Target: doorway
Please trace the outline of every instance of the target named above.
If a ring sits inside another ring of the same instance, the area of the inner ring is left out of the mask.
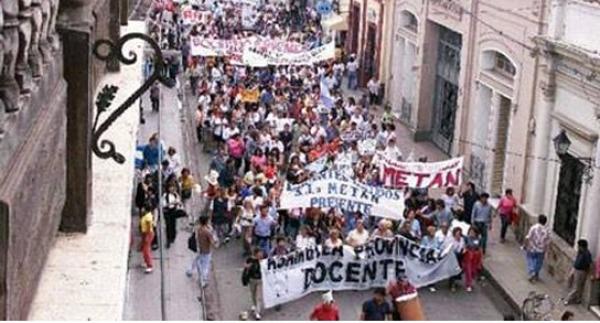
[[[500,101],[500,106],[498,110],[498,114],[496,134],[496,142],[493,160],[493,170],[491,182],[491,191],[493,196],[501,196],[503,192],[503,185],[506,157],[508,137],[508,132],[511,107],[511,101],[502,95]]]
[[[435,85],[432,130],[432,140],[436,146],[449,155],[454,138],[455,120],[455,116],[457,108],[459,74],[460,72],[460,61],[462,42],[462,38],[460,34],[441,26],[438,26],[439,30],[438,47],[438,55],[436,65],[436,78]]]
[[[377,64],[376,53],[377,29],[377,25],[373,23],[368,23],[365,49],[363,55],[363,64],[361,64],[362,68],[361,83],[364,87],[370,78],[376,76],[378,67]]]

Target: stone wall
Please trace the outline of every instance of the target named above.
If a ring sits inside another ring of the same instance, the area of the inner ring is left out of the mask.
[[[108,71],[118,71],[118,64],[106,64],[92,58],[93,43],[99,38],[108,38],[116,42],[119,36],[120,0],[0,0],[0,112],[0,319],[26,320],[39,277],[59,227],[66,231],[86,232],[91,204],[91,129],[93,114],[93,95],[97,86]]]
[[[0,5],[0,65],[2,69],[0,76],[0,319],[25,319],[47,254],[57,230],[65,198],[66,104],[66,85],[63,79],[62,49],[55,26],[58,9],[58,0],[1,0]]]

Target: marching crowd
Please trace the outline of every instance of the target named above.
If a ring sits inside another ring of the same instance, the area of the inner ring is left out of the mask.
[[[430,192],[426,189],[406,189],[405,212],[399,221],[333,208],[279,209],[279,200],[285,185],[302,183],[323,169],[335,169],[349,174],[355,181],[374,186],[383,186],[375,154],[380,153],[392,160],[427,161],[426,157],[414,158],[413,153],[398,145],[394,115],[389,107],[379,106],[380,85],[374,77],[368,83],[368,94],[358,97],[347,96],[342,90],[346,78],[348,88],[356,89],[358,62],[353,55],[346,55],[309,66],[272,66],[261,68],[231,64],[226,57],[191,56],[189,35],[225,39],[258,35],[319,46],[330,36],[321,28],[319,15],[314,7],[296,2],[264,2],[254,8],[252,19],[253,28],[247,28],[238,5],[231,1],[202,2],[191,4],[194,9],[213,12],[204,22],[194,25],[183,25],[178,3],[156,0],[151,8],[148,21],[149,34],[165,49],[177,51],[181,54],[167,58],[168,76],[189,85],[197,101],[196,112],[197,138],[213,155],[208,172],[200,181],[183,164],[175,148],[164,149],[156,136],[151,137],[143,152],[146,175],[137,188],[136,203],[140,210],[140,230],[143,236],[142,249],[147,273],[153,269],[151,252],[155,245],[155,211],[158,204],[157,178],[162,175],[163,189],[162,203],[166,229],[166,248],[176,240],[178,218],[186,218],[195,231],[187,242],[198,255],[186,273],[191,277],[196,268],[200,286],[208,285],[212,250],[226,246],[233,239],[240,239],[246,263],[241,282],[251,290],[252,312],[256,320],[261,318],[260,291],[261,274],[259,261],[265,257],[286,254],[294,250],[319,245],[334,247],[346,244],[357,248],[375,237],[391,237],[401,235],[424,246],[454,252],[462,268],[461,274],[448,280],[450,289],[455,292],[463,278],[465,291],[470,292],[480,274],[494,215],[487,193],[477,192],[472,182],[460,187],[448,187],[442,192]],[[531,281],[537,280],[549,239],[545,216],[540,216],[539,224],[531,229],[526,240],[528,271]],[[517,222],[517,201],[507,189],[497,209],[501,227],[501,242],[505,241],[508,228]],[[394,312],[385,301],[386,289],[376,289],[374,298],[363,306],[363,319],[391,317]],[[326,306],[315,310],[311,318],[339,318]],[[190,198],[198,192],[205,203],[203,209],[195,209],[189,205]],[[156,87],[150,91],[154,109],[159,108],[160,90]],[[147,60],[146,75],[152,70],[152,61]],[[333,297],[326,295],[324,304],[332,303]],[[364,150],[364,142],[371,142],[373,147]],[[429,290],[435,293],[437,286],[430,285]]]

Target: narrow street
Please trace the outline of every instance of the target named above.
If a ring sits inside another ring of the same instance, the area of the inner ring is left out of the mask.
[[[240,241],[234,240],[215,251],[213,257],[213,270],[211,281],[206,289],[205,303],[207,310],[207,318],[213,320],[238,320],[240,313],[250,309],[250,292],[241,283],[241,276],[244,260]],[[477,285],[473,293],[468,294],[461,290],[456,293],[451,293],[445,283],[440,283],[436,293],[432,293],[422,288],[420,295],[428,319],[435,320],[501,320],[504,313],[510,313],[511,309],[498,292],[486,281]],[[164,253],[166,316],[168,320],[202,320],[202,306],[198,298],[200,294],[195,274],[193,280],[185,276],[185,270],[192,260],[192,254],[187,248],[187,239],[190,232],[184,219],[180,219],[178,225],[178,236],[174,245]],[[195,102],[187,86],[185,110],[178,111],[177,90],[163,88],[162,121],[161,136],[166,147],[174,146],[181,155],[185,166],[189,166],[197,179],[205,186],[203,178],[206,174],[211,157],[202,150],[202,144],[198,143],[194,136],[195,131],[193,118]],[[154,255],[157,270],[150,275],[144,274],[141,266],[142,260],[141,254],[134,247],[130,257],[129,287],[125,319],[136,320],[157,320],[161,318],[160,307],[160,273],[158,269],[159,253],[155,250]],[[262,313],[263,320],[307,320],[311,310],[320,301],[320,293],[313,293],[299,300],[286,304],[278,311],[270,308]],[[334,293],[343,320],[355,320],[359,318],[362,303],[371,297],[371,291],[343,291]],[[139,143],[145,143],[151,135],[157,131],[158,114],[149,110],[149,99],[145,96],[143,105],[145,122],[138,136]],[[136,234],[135,246],[140,241]],[[196,203],[196,213],[200,204]],[[136,225],[137,217],[133,217]]]

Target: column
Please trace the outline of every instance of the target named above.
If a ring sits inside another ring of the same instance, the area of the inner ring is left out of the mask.
[[[67,166],[67,198],[63,212],[60,230],[67,232],[85,232],[89,223],[89,212],[91,208],[92,176],[91,149],[91,138],[93,111],[92,106],[93,98],[92,59],[91,55],[93,42],[92,28],[94,24],[92,13],[95,0],[61,0],[58,21],[58,30],[62,37],[64,50],[64,77],[68,84],[67,103],[67,150],[66,154]]]
[[[533,153],[531,154],[536,157],[531,159],[531,174],[529,186],[529,190],[531,199],[527,202],[532,206],[532,211],[536,213],[545,213],[545,204],[547,171],[549,166],[548,159],[550,155],[551,143],[551,113],[554,109],[556,85],[555,80],[555,57],[550,53],[546,74],[546,79],[541,81],[540,88],[540,92],[541,100],[538,100],[539,104],[535,111],[535,128]]]
[[[598,221],[598,210],[600,210],[600,160],[597,159],[600,157],[600,139],[596,144],[596,160],[591,162],[591,167],[593,167],[593,180],[586,195],[588,203],[585,207],[586,211],[583,215],[581,230],[581,238],[588,239],[590,250],[594,256],[598,256],[600,251],[600,221]]]

